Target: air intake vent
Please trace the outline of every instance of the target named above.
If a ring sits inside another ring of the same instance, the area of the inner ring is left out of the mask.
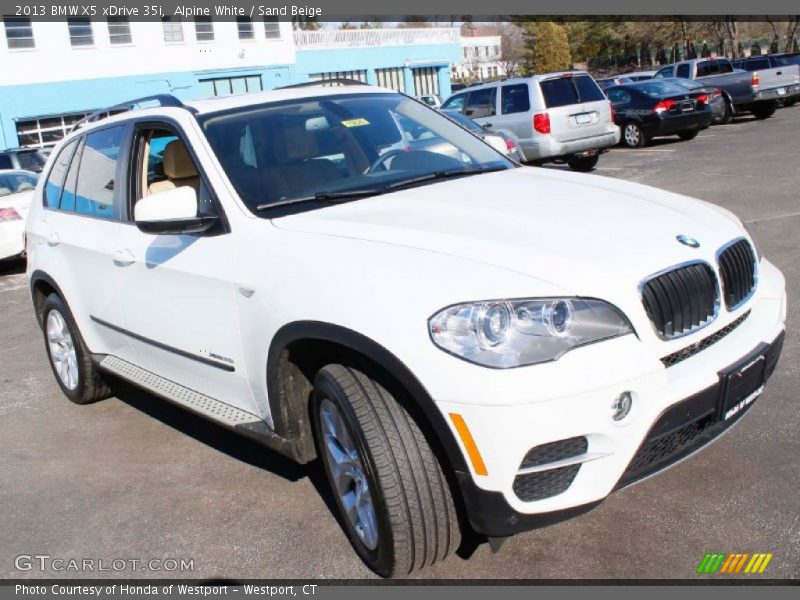
[[[756,286],[756,257],[751,245],[747,240],[742,239],[732,244],[719,255],[719,264],[726,306],[730,310],[735,309],[750,297]]]
[[[642,300],[648,315],[661,338],[667,340],[677,338],[698,330],[715,319],[718,303],[718,292],[715,274],[706,263],[698,263],[677,268],[650,279],[642,287]]]

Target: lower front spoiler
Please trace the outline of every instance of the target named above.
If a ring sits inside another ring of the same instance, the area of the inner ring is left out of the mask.
[[[682,461],[720,437],[742,418],[752,405],[748,404],[730,419],[723,419],[717,411],[724,384],[723,372],[718,383],[671,406],[660,415],[653,425],[614,489],[616,491],[656,474]],[[492,538],[507,537],[518,533],[551,525],[583,514],[598,506],[604,499],[556,511],[530,514],[517,512],[508,503],[501,492],[483,490],[477,487],[469,473],[455,472],[471,526],[477,532]],[[751,357],[763,355],[765,359],[764,384],[774,371],[782,349],[785,334],[783,332],[770,344],[762,344],[742,359],[747,362]]]

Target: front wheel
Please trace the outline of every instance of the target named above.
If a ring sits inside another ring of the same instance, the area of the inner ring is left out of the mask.
[[[315,379],[311,408],[317,447],[345,529],[356,552],[373,571],[384,577],[407,574],[445,558],[456,551],[461,537],[453,499],[446,478],[435,455],[415,421],[380,382],[356,368],[335,364],[321,368]]]
[[[692,130],[688,130],[678,131],[678,135],[681,140],[688,141],[693,139],[698,136],[699,131],[697,128]]]
[[[622,141],[624,145],[630,148],[637,148],[644,147],[647,143],[647,139],[641,127],[635,123],[627,123],[623,129]]]
[[[567,163],[571,169],[580,172],[591,172],[596,166],[599,159],[599,153],[587,156],[574,156],[568,159]]]
[[[107,384],[92,362],[90,354],[82,338],[75,322],[65,302],[56,294],[51,294],[44,302],[42,313],[42,322],[46,348],[52,370],[61,389],[68,399],[77,404],[88,404],[110,396],[110,390]]]

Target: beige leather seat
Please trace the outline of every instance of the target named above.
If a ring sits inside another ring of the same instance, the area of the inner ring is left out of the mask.
[[[153,194],[184,186],[190,186],[199,192],[200,178],[193,161],[182,141],[174,140],[165,147],[163,154],[163,169],[167,179],[150,184],[148,193]]]

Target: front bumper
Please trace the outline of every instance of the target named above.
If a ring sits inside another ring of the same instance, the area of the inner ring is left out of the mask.
[[[736,320],[738,325],[698,352],[668,367],[657,357],[658,367],[639,376],[614,382],[615,375],[610,371],[608,385],[597,385],[591,392],[559,396],[551,381],[536,380],[537,367],[531,367],[530,389],[550,389],[549,398],[521,403],[512,398],[507,404],[479,404],[437,401],[443,414],[458,413],[465,419],[489,474],[457,473],[469,519],[474,529],[488,536],[505,536],[568,518],[593,508],[612,492],[669,467],[720,436],[750,408],[749,403],[725,420],[718,411],[723,374],[757,351],[765,356],[765,378],[773,373],[782,345],[786,307],[780,271],[763,261],[759,292],[743,307],[703,333],[702,338],[717,336]],[[544,481],[547,493],[520,496],[519,478],[523,460],[531,449],[574,438],[586,438],[586,447],[577,466],[554,462],[541,464],[541,470],[563,470],[557,481]],[[641,344],[631,335],[583,349],[589,354],[598,351],[622,363],[634,361],[633,353],[642,353]],[[611,403],[625,390],[634,393],[633,407],[627,417],[618,422],[611,420]],[[563,379],[582,377],[564,362]]]

